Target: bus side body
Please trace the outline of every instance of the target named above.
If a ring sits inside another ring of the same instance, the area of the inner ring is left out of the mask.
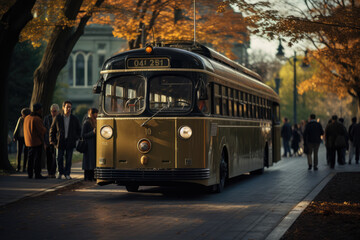
[[[97,168],[95,172],[98,184],[115,183],[121,185],[163,185],[181,183],[194,183],[209,186],[219,184],[220,178],[219,167],[222,156],[226,157],[229,178],[249,172],[261,171],[267,167],[280,160],[280,131],[279,124],[270,115],[278,114],[275,109],[278,105],[278,97],[271,98],[269,91],[262,96],[262,90],[256,89],[259,84],[253,81],[237,85],[236,73],[209,61],[205,63],[221,70],[217,73],[208,73],[203,69],[199,75],[199,70],[194,70],[195,74],[190,74],[188,69],[182,73],[179,68],[176,74],[167,69],[157,70],[153,72],[129,71],[116,73],[116,76],[139,75],[147,79],[146,84],[158,75],[174,74],[181,76],[193,76],[193,86],[197,85],[199,77],[209,86],[219,85],[227,89],[263,97],[263,102],[267,102],[266,117],[258,118],[235,114],[234,106],[230,109],[231,113],[217,112],[216,96],[213,88],[208,87],[208,105],[211,111],[202,115],[198,105],[195,89],[193,93],[192,108],[185,114],[159,114],[150,119],[154,112],[146,114],[147,110],[137,115],[125,115],[107,114],[104,110],[106,104],[102,101],[101,112],[97,120]],[[184,126],[190,127],[193,135],[188,139],[181,138],[179,131]],[[105,125],[113,129],[113,135],[109,138],[105,138],[99,133]],[[147,152],[142,152],[139,143],[144,140],[151,144],[151,150]],[[145,103],[149,104],[149,92],[147,88]],[[108,94],[103,86],[101,98]],[[239,108],[243,104],[238,97],[237,103]],[[262,84],[260,89],[266,89]],[[255,106],[260,108],[259,103]],[[111,94],[116,94],[114,90]]]

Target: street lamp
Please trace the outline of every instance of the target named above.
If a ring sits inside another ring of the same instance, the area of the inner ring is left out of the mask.
[[[297,122],[297,90],[296,85],[297,87],[296,68],[296,62],[297,60],[296,55],[296,51],[294,51],[294,56],[290,58],[286,58],[283,49],[284,51],[284,48],[281,43],[281,39],[279,42],[279,47],[278,45],[276,57],[281,60],[288,60],[291,65],[292,63],[293,67],[294,76],[293,79],[293,114],[294,122],[292,123],[296,124]],[[302,67],[309,67],[309,62],[307,56],[307,51],[305,51],[305,57],[303,63],[302,62]],[[291,63],[290,59],[293,58],[293,60]]]
[[[281,80],[279,76],[279,74],[278,72],[275,78],[275,91],[278,95],[279,94],[280,82]]]

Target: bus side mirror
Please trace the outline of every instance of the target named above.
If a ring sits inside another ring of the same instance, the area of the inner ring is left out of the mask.
[[[101,88],[103,80],[103,78],[100,78],[94,86],[93,84],[93,94],[100,94],[101,92]]]
[[[101,90],[101,85],[94,85],[93,88],[93,94],[100,94]]]
[[[197,94],[198,100],[208,100],[208,97],[206,88],[200,88],[199,90],[198,88]]]

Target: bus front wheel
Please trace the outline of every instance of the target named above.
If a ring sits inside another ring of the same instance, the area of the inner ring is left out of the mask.
[[[220,176],[219,183],[215,184],[213,187],[213,192],[216,193],[221,193],[223,190],[225,186],[226,178],[227,180],[228,170],[228,165],[226,161],[225,153],[223,152],[221,155],[220,163],[219,168],[219,174]]]

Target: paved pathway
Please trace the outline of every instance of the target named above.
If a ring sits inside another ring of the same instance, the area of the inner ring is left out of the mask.
[[[73,164],[72,169],[71,175],[72,179],[70,180],[49,178],[47,179],[28,179],[27,173],[17,173],[5,176],[0,176],[0,206],[15,202],[26,198],[38,196],[48,192],[54,191],[60,188],[62,188],[75,183],[83,179],[83,170],[81,170],[81,162]],[[42,175],[47,177],[47,170],[42,168]]]
[[[264,175],[254,176],[249,176],[232,180],[222,194],[208,194],[188,193],[184,195],[180,192],[166,190],[159,188],[141,187],[139,193],[127,193],[124,188],[114,185],[102,186],[91,186],[85,189],[79,189],[54,198],[49,203],[46,199],[40,200],[45,212],[53,212],[55,217],[50,218],[40,226],[36,222],[41,222],[41,218],[32,217],[33,225],[38,227],[43,236],[47,236],[43,229],[54,229],[48,231],[53,232],[58,224],[67,221],[68,226],[77,226],[90,239],[101,236],[105,239],[115,238],[121,234],[126,239],[222,239],[279,239],[286,230],[307,205],[326,184],[337,171],[360,171],[360,165],[353,165],[336,166],[334,171],[326,166],[324,146],[320,149],[319,171],[307,170],[307,162],[305,157],[286,158],[265,171]],[[46,180],[30,180],[19,176],[13,175],[6,177],[0,177],[0,199],[8,198],[7,202],[15,201],[24,197],[40,194],[50,187],[50,191],[64,183],[70,183],[65,180],[50,179]],[[65,205],[68,212],[57,213],[52,206]],[[62,229],[62,238],[73,236],[74,230]],[[21,219],[14,219],[3,225],[12,225]],[[95,209],[94,216],[88,216],[88,209]],[[8,213],[15,212],[15,208],[7,208]],[[22,234],[32,234],[25,230]],[[101,223],[102,228],[94,227]],[[79,179],[82,175],[79,167]]]

